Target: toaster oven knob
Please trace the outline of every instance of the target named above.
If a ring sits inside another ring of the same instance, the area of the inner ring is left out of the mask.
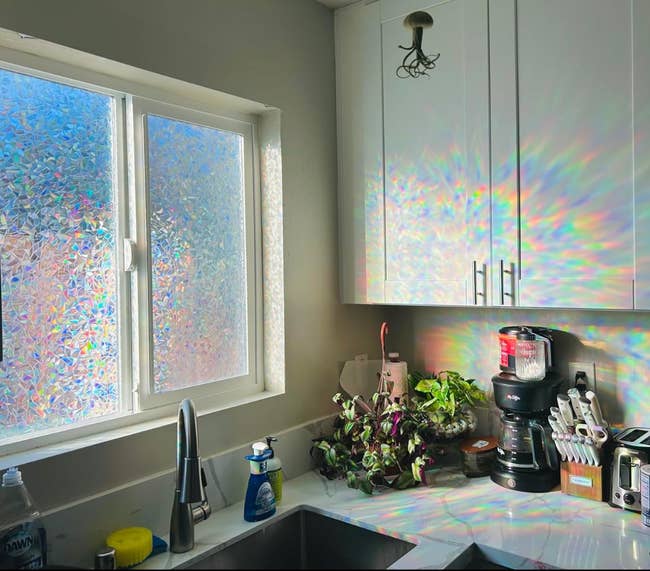
[[[623,500],[627,505],[631,505],[635,503],[635,499],[633,495],[629,493],[625,493],[623,497]]]

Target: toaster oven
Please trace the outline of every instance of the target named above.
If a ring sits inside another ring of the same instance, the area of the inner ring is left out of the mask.
[[[614,436],[614,440],[616,447],[613,452],[611,466],[611,491],[609,505],[634,511],[641,512],[640,470],[642,465],[650,462],[650,428],[631,427]]]

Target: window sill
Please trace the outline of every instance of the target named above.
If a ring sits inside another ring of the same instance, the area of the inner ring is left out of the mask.
[[[121,417],[133,421],[127,425],[110,429],[95,434],[82,436],[62,442],[45,445],[27,450],[10,453],[0,456],[0,471],[13,466],[20,466],[118,439],[177,423],[177,405],[172,407],[165,407],[165,415],[154,419],[142,420],[143,413]],[[221,405],[197,410],[197,416],[201,417],[232,408],[241,406],[275,397],[281,395],[284,391],[264,391]]]

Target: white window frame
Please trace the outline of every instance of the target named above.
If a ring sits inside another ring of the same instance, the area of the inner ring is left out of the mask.
[[[128,105],[133,122],[132,136],[133,142],[133,152],[128,154],[134,162],[135,182],[135,221],[130,225],[137,245],[136,257],[139,261],[134,280],[138,307],[137,330],[134,334],[138,343],[137,355],[141,358],[138,369],[135,373],[134,383],[137,387],[138,407],[145,410],[178,401],[185,397],[212,401],[217,405],[225,393],[229,393],[229,398],[241,398],[263,390],[263,384],[260,379],[263,368],[263,356],[261,332],[263,325],[261,269],[261,224],[259,186],[259,177],[255,168],[256,149],[255,124],[210,114],[158,101],[137,97],[129,97]],[[247,277],[247,312],[248,374],[237,378],[216,380],[196,386],[158,393],[153,390],[153,373],[154,359],[152,329],[151,260],[149,217],[148,170],[148,154],[146,124],[146,115],[153,115],[239,134],[243,137],[244,167],[246,273]]]
[[[113,96],[115,103],[114,157],[115,181],[115,237],[116,275],[124,271],[124,239],[134,236],[139,241],[142,230],[141,207],[131,203],[138,194],[131,186],[137,184],[135,176],[136,126],[129,108],[136,101],[148,101],[177,110],[183,108],[194,117],[211,117],[222,125],[245,127],[250,132],[253,188],[254,230],[253,241],[255,333],[249,337],[249,358],[253,346],[256,375],[236,388],[220,381],[168,392],[170,399],[149,399],[147,393],[151,379],[150,356],[141,356],[142,333],[139,314],[134,314],[133,300],[140,296],[144,271],[132,273],[131,279],[118,279],[118,330],[121,410],[117,413],[14,438],[0,444],[0,468],[41,459],[176,422],[178,404],[182,398],[194,398],[198,415],[208,414],[283,394],[285,390],[284,319],[284,284],[282,254],[282,163],[280,143],[280,111],[273,107],[192,84],[0,28],[0,66],[6,69]],[[136,241],[136,252],[142,248]]]
[[[40,437],[73,430],[78,426],[115,419],[134,414],[134,402],[132,396],[132,344],[131,335],[130,288],[128,282],[121,277],[123,270],[123,236],[128,223],[128,211],[127,170],[126,141],[127,141],[125,103],[126,95],[107,86],[92,84],[47,72],[43,69],[27,67],[0,59],[0,69],[26,75],[99,94],[112,98],[111,110],[113,117],[112,142],[112,160],[114,240],[114,271],[116,282],[117,308],[117,322],[119,389],[118,412],[98,418],[93,418],[68,426],[63,426],[39,431],[33,435],[20,436],[7,440],[7,445],[0,445],[0,454],[7,446],[10,450],[13,443],[25,440],[32,440],[38,443]]]

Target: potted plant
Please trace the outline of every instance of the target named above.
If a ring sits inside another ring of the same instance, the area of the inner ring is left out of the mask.
[[[340,393],[334,394],[333,401],[342,408],[335,421],[334,430],[331,436],[315,439],[312,448],[320,467],[321,474],[331,479],[345,477],[349,486],[370,495],[379,486],[402,489],[418,485],[424,480],[425,470],[434,463],[434,447],[441,437],[459,429],[474,429],[477,417],[471,412],[471,407],[485,400],[485,392],[472,384],[474,379],[466,380],[457,373],[450,371],[443,371],[437,375],[426,376],[418,372],[408,375],[409,386],[415,398],[391,398],[390,372],[386,366],[385,351],[385,338],[389,327],[385,321],[380,329],[382,368],[378,374],[378,386],[372,397],[372,406],[359,395],[345,397]]]
[[[419,409],[427,412],[433,423],[436,438],[440,440],[447,440],[455,438],[472,431],[476,428],[477,418],[473,409],[478,405],[487,401],[486,393],[479,387],[474,384],[475,379],[465,379],[456,371],[444,370],[436,374],[427,375],[420,372],[415,372],[408,375],[409,386],[414,392],[413,399]]]
[[[427,444],[431,439],[434,422],[428,412],[416,406],[388,400],[388,391],[374,392],[372,408],[358,395],[347,399],[340,393],[335,394],[332,400],[342,408],[335,422],[335,430],[330,437],[315,440],[312,450],[317,450],[321,474],[331,479],[346,477],[348,485],[371,495],[378,486],[402,489],[418,485],[424,478],[424,469],[434,462],[432,456],[428,453]]]

